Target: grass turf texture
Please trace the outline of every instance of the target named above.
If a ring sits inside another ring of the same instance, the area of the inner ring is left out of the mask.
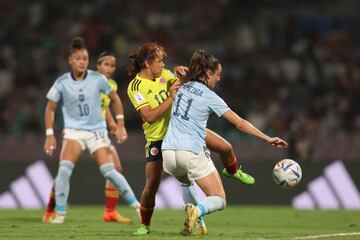
[[[71,206],[68,210],[66,222],[60,225],[45,224],[40,221],[44,210],[0,210],[0,239],[75,239],[183,239],[190,238],[180,235],[185,214],[183,210],[158,210],[154,213],[150,235],[145,236],[133,236],[133,232],[137,229],[139,222],[131,209],[124,207],[119,208],[120,212],[125,216],[129,217],[136,222],[132,225],[127,225],[115,223],[106,223],[102,221],[103,206]],[[314,210],[310,211],[297,211],[289,207],[267,206],[229,206],[222,212],[218,212],[205,217],[208,229],[208,234],[205,238],[192,235],[191,239],[273,239],[292,239],[312,235],[360,232],[360,211],[347,211],[343,210],[335,211]],[[360,235],[354,236],[343,236],[320,238],[324,239],[340,239],[344,240],[353,239],[360,239]]]

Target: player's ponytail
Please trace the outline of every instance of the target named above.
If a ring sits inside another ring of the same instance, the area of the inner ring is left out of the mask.
[[[131,63],[129,67],[128,68],[128,73],[131,78],[135,77],[137,73],[139,73],[141,69],[141,65],[137,59],[138,59],[137,54],[138,56],[137,52],[131,52],[133,53],[129,53],[128,57]]]
[[[150,42],[143,45],[137,50],[139,51],[129,53],[128,57],[130,61],[130,65],[128,68],[128,73],[131,78],[135,77],[137,73],[138,73],[143,69],[145,68],[145,61],[149,61],[154,60],[158,51],[162,51],[165,58],[166,54],[166,53],[163,47],[158,44],[154,42]]]
[[[217,69],[219,64],[220,64],[219,60],[210,54],[207,53],[203,50],[198,50],[193,53],[190,63],[189,70],[189,72],[187,77],[187,81],[193,81],[198,80],[202,78],[204,83],[207,85],[207,77],[206,73],[208,69],[209,70],[213,72]]]
[[[69,51],[70,55],[76,51],[84,49],[87,50],[86,46],[82,37],[76,37],[72,38],[70,47]]]

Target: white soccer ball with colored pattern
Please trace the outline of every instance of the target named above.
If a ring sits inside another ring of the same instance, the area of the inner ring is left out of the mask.
[[[296,186],[300,181],[302,177],[302,170],[299,164],[293,160],[289,159],[283,159],[276,164],[273,170],[273,177],[276,183],[280,186],[284,188],[290,188]]]

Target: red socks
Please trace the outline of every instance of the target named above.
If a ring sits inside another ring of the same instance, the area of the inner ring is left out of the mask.
[[[145,206],[141,205],[140,209],[141,219],[142,224],[147,225],[145,226],[150,226],[151,219],[154,211],[154,206]]]
[[[106,212],[111,212],[116,210],[118,201],[118,193],[116,189],[112,187],[106,187],[105,190],[105,202]]]
[[[235,174],[237,171],[238,170],[237,165],[237,160],[235,156],[229,163],[227,163],[225,167],[227,172],[231,174]]]
[[[53,185],[51,189],[49,201],[46,209],[47,212],[54,212],[55,206],[56,205],[55,202],[55,186]]]

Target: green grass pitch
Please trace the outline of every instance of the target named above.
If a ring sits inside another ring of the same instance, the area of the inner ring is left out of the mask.
[[[184,215],[184,210],[158,210],[154,213],[150,235],[138,237],[132,235],[139,223],[134,212],[129,208],[121,206],[118,210],[124,215],[136,220],[133,225],[126,225],[114,223],[103,223],[102,218],[103,206],[71,206],[68,210],[66,221],[63,225],[44,224],[40,221],[44,210],[0,210],[0,239],[49,239],[53,240],[60,239],[98,239],[102,240],[111,239],[194,239],[214,239],[218,240],[233,239],[251,240],[282,239],[338,239],[347,240],[360,239],[360,211],[347,211],[343,210],[335,211],[314,210],[310,211],[297,211],[289,207],[269,206],[229,206],[224,211],[205,216],[209,234],[205,237],[198,237],[194,235],[190,237],[179,235],[183,225]],[[353,233],[354,235],[335,236],[339,233]]]

